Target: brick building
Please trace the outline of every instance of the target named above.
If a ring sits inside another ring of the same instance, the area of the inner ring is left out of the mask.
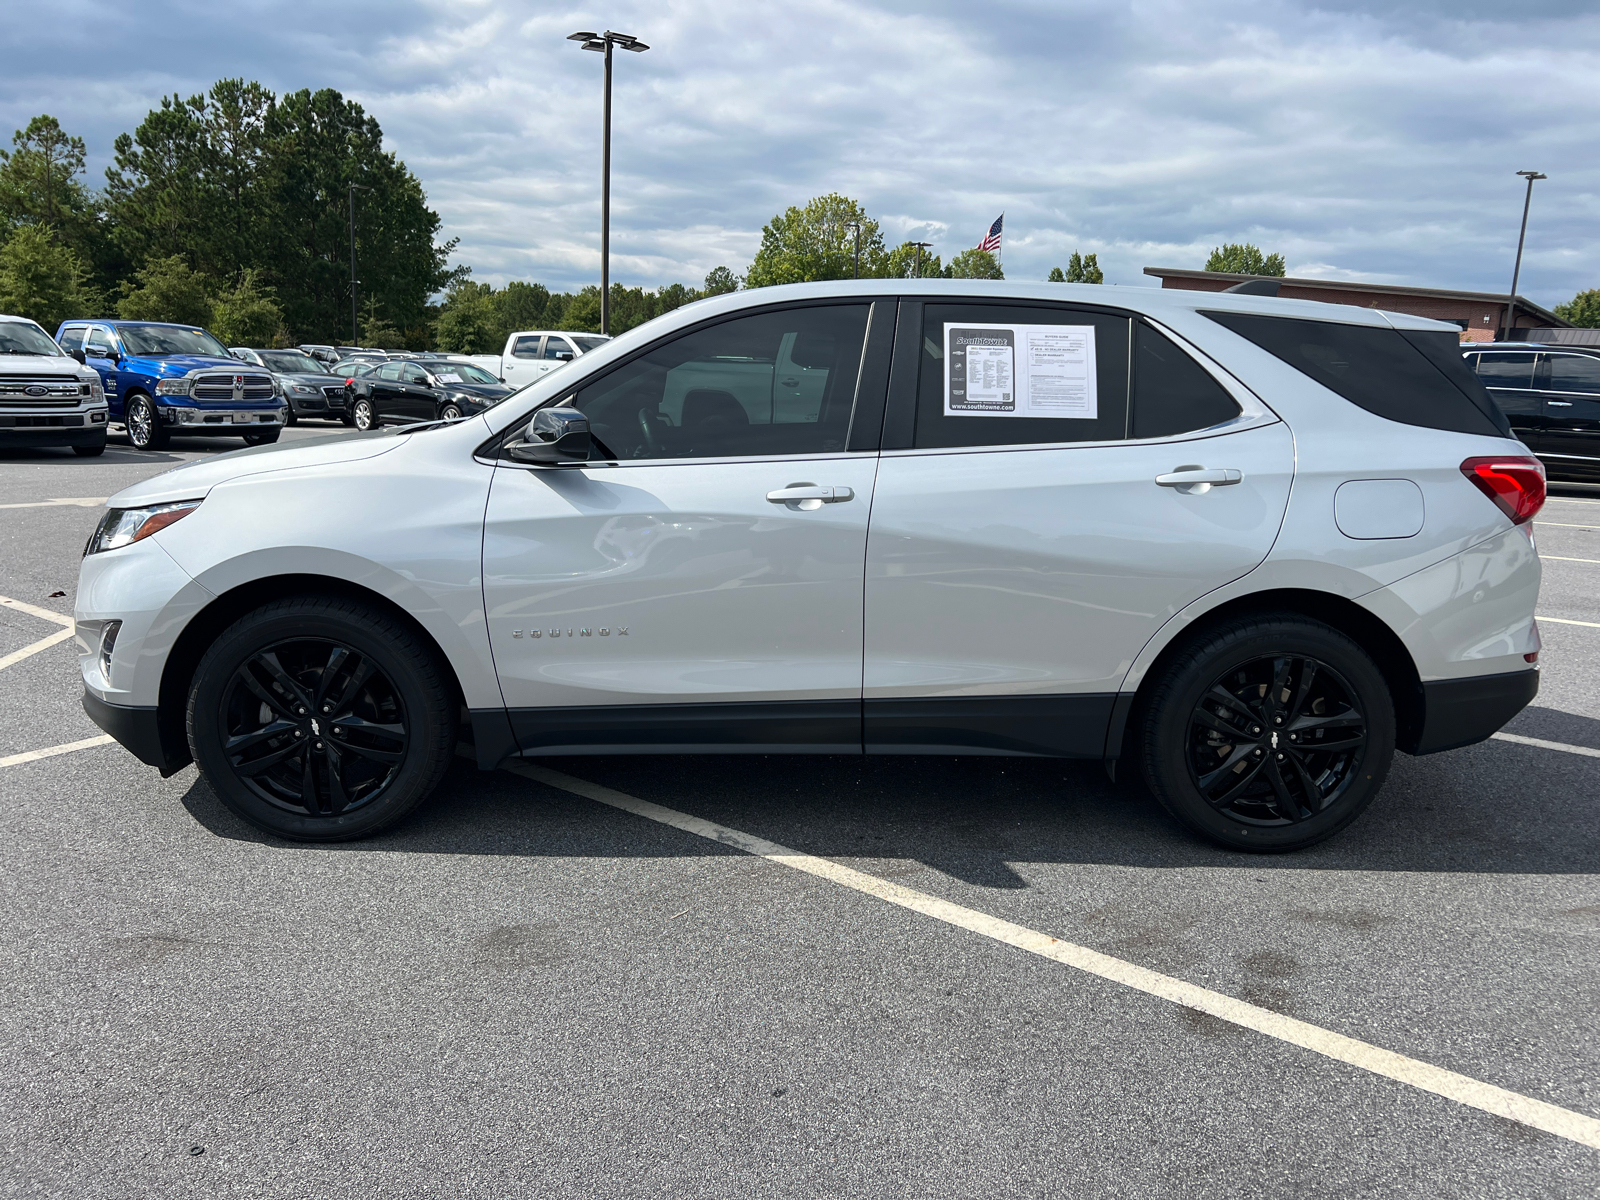
[[[1493,341],[1504,327],[1507,295],[1454,290],[1300,278],[1278,278],[1280,297],[1377,308],[1455,323],[1463,329],[1463,340]],[[1570,323],[1520,296],[1516,297],[1514,337],[1518,340],[1589,342],[1589,335],[1600,345],[1600,331],[1557,332],[1572,329]],[[1263,277],[1210,271],[1149,267],[1143,273],[1160,279],[1163,287],[1220,292],[1234,285]]]

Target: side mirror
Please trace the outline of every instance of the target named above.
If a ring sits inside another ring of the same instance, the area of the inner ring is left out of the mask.
[[[555,358],[560,361],[565,362],[573,361],[575,356],[572,352],[566,351],[556,353]]]
[[[86,358],[84,351],[80,348],[69,351],[69,355],[81,364],[85,364]]]
[[[578,410],[568,407],[552,407],[535,412],[525,440],[509,443],[505,452],[514,461],[538,465],[551,465],[563,462],[587,461],[591,455],[592,441],[588,419]]]

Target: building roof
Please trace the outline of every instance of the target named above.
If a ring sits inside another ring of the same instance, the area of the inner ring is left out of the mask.
[[[1380,295],[1410,296],[1504,305],[1507,300],[1506,294],[1485,293],[1452,289],[1427,288],[1376,283],[1293,277],[1279,277],[1278,282],[1284,286]],[[1145,267],[1144,274],[1163,279],[1200,280],[1235,283],[1261,278],[1253,275],[1186,269]],[[1546,322],[1552,327],[1571,327],[1570,322],[1519,295],[1515,298],[1517,308]]]

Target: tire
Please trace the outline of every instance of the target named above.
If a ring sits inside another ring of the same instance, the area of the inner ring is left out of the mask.
[[[354,427],[355,421],[353,413],[347,410],[339,415],[338,419],[347,427]]]
[[[88,446],[76,445],[71,448],[78,457],[96,457],[102,455],[106,448],[106,443],[102,441],[97,444]]]
[[[364,431],[380,427],[381,422],[377,415],[370,399],[365,397],[359,397],[354,401],[351,411],[351,422],[356,429]]]
[[[1353,822],[1373,800],[1385,780],[1395,749],[1396,721],[1392,696],[1380,669],[1357,643],[1331,626],[1292,613],[1241,617],[1205,633],[1179,652],[1154,682],[1135,724],[1142,768],[1148,786],[1168,812],[1198,834],[1235,849],[1266,853],[1298,850],[1326,839]]]
[[[253,446],[276,443],[279,439],[281,430],[272,430],[271,432],[243,434],[242,436],[246,445]]]
[[[298,423],[298,419],[292,403],[286,405],[285,421],[284,422],[285,426],[293,426]]]
[[[459,407],[454,404],[448,404],[441,409],[439,415],[441,420],[458,420],[462,418],[462,413]]]
[[[127,402],[125,426],[129,440],[135,449],[143,451],[158,451],[166,448],[171,440],[167,429],[161,425],[159,416],[150,397],[136,392]]]
[[[274,601],[243,616],[219,636],[200,661],[189,691],[185,721],[189,746],[199,770],[226,808],[256,827],[293,841],[331,842],[366,837],[403,819],[430,795],[452,761],[458,712],[455,690],[433,646],[396,619],[352,599],[311,595]]]

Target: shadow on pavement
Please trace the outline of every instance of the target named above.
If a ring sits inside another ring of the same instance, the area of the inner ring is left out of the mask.
[[[1421,759],[1398,755],[1384,790],[1367,814],[1333,840],[1296,854],[1255,857],[1197,840],[1167,815],[1141,785],[1109,782],[1098,763],[1046,759],[630,756],[539,760],[542,765],[827,858],[911,859],[974,885],[1004,889],[1027,886],[1009,863],[1072,863],[1134,867],[1544,874],[1600,872],[1600,761],[1497,741]],[[326,846],[279,842],[238,821],[199,780],[183,799],[195,819],[219,836],[273,844],[290,851],[472,854],[595,858],[723,855],[738,852],[503,772],[481,773],[464,760],[453,767],[436,796],[399,828],[365,841]],[[1600,721],[1550,713],[1573,726],[1562,739],[1600,746]],[[1530,709],[1528,736],[1545,727]]]

